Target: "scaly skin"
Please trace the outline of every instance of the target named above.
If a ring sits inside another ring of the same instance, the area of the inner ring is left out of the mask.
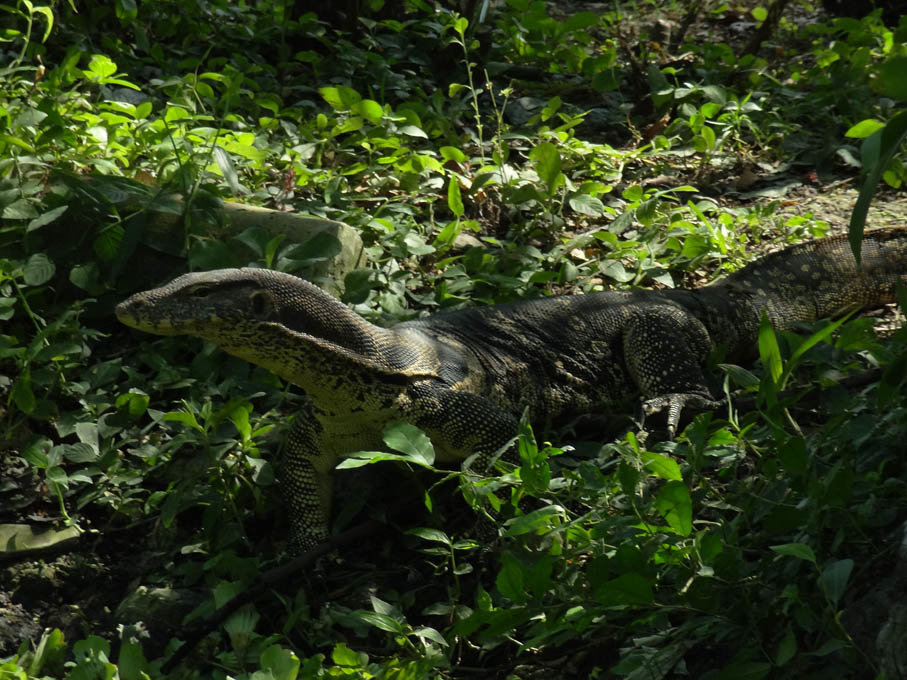
[[[533,422],[549,423],[565,416],[594,411],[609,402],[639,396],[646,414],[667,409],[669,432],[674,432],[682,407],[713,408],[719,405],[707,388],[701,365],[714,345],[722,345],[728,357],[739,359],[755,354],[763,309],[778,331],[855,309],[876,307],[895,301],[895,285],[907,279],[907,229],[891,228],[866,233],[863,243],[863,267],[858,270],[845,237],[833,237],[790,247],[756,261],[719,282],[696,290],[622,291],[545,298],[438,314],[385,329],[372,325],[315,286],[293,276],[262,269],[233,269],[187,274],[160,288],[137,294],[117,306],[117,317],[129,326],[160,335],[188,334],[205,338],[230,353],[264,367],[306,391],[312,401],[295,420],[286,445],[281,477],[293,527],[292,551],[307,550],[326,538],[331,498],[331,472],[340,458],[357,450],[381,448],[384,427],[402,420],[423,428],[431,438],[440,460],[462,460],[477,452],[482,466],[516,434],[521,413],[527,408]]]

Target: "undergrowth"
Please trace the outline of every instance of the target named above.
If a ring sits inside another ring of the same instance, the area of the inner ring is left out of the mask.
[[[697,284],[741,267],[766,244],[821,237],[830,227],[819,215],[787,216],[780,200],[739,201],[747,172],[771,180],[795,169],[824,178],[855,172],[862,155],[854,140],[871,137],[903,107],[907,25],[885,26],[878,16],[782,24],[769,47],[743,57],[724,39],[698,40],[735,8],[710,5],[674,60],[653,19],[682,17],[683,3],[568,13],[536,0],[477,3],[474,17],[415,1],[400,13],[365,12],[353,29],[341,30],[309,13],[291,17],[285,3],[128,3],[43,6],[20,0],[3,8],[0,134],[0,430],[6,464],[18,474],[4,522],[33,517],[81,531],[80,551],[96,551],[121,575],[103,614],[3,649],[0,677],[158,677],[182,635],[177,620],[167,635],[111,620],[110,613],[137,583],[193,591],[194,621],[246,588],[280,555],[286,531],[273,471],[286,424],[302,398],[271,375],[191,339],[142,339],[115,325],[111,307],[136,286],[147,248],[182,254],[191,268],[270,265],[294,270],[312,259],[251,233],[219,239],[213,208],[221,198],[341,220],[361,233],[370,264],[346,275],[344,299],[368,319],[385,324],[441,309],[568,292]],[[173,676],[413,678],[553,674],[564,677],[874,677],[880,670],[848,629],[848,612],[893,558],[891,534],[905,516],[905,332],[879,340],[865,318],[762,341],[762,366],[715,368],[733,407],[697,416],[674,442],[639,439],[636,427],[535,432],[524,422],[519,439],[521,463],[488,478],[436,467],[428,439],[405,426],[386,433],[396,468],[374,455],[350,459],[338,531],[388,507],[372,472],[410,490],[406,516],[314,574],[300,574],[232,615]],[[163,242],[146,228],[155,215],[176,213],[185,227],[179,243]],[[906,177],[894,147],[879,176],[896,190]],[[501,536],[487,539],[488,516]]]

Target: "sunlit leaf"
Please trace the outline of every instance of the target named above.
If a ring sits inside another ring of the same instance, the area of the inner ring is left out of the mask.
[[[688,536],[692,529],[692,501],[687,486],[681,481],[671,481],[664,484],[656,495],[655,502],[656,508],[671,528],[681,536]]]
[[[465,211],[461,195],[458,178],[452,175],[448,183],[448,206],[453,214],[457,217],[462,217]]]
[[[641,453],[642,460],[645,465],[651,472],[657,476],[667,480],[682,480],[682,476],[680,468],[676,461],[669,457],[661,454],[646,451]]]

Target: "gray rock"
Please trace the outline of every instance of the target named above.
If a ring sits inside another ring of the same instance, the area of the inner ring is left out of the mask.
[[[183,619],[204,600],[204,594],[188,589],[175,589],[163,587],[152,587],[141,585],[124,598],[117,607],[115,613],[116,619],[123,627],[123,639],[136,638],[166,639],[181,628]]]

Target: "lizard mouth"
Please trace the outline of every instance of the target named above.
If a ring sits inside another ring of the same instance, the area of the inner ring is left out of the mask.
[[[125,325],[135,329],[159,335],[175,335],[185,332],[178,324],[174,324],[172,320],[164,317],[152,319],[142,315],[142,308],[146,306],[141,300],[126,300],[116,306],[115,313],[118,320]]]

